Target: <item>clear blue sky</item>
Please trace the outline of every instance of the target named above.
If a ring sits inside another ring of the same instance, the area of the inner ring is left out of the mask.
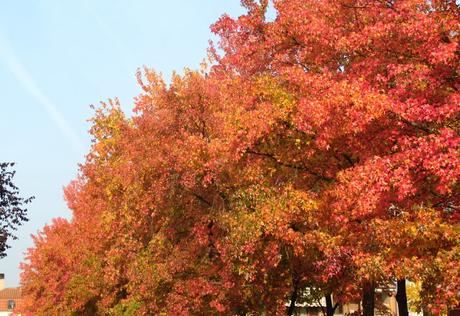
[[[93,114],[88,105],[116,97],[120,98],[125,110],[130,112],[133,97],[140,92],[134,75],[137,68],[146,65],[162,72],[168,78],[173,70],[181,71],[184,67],[197,68],[205,56],[210,36],[209,25],[215,21],[225,12],[235,17],[242,13],[238,0],[135,0],[36,0],[32,1],[2,0],[0,4],[0,132],[1,138],[0,161],[16,161],[16,182],[24,196],[35,195],[35,199],[29,208],[30,221],[18,229],[18,241],[13,241],[5,259],[0,260],[0,273],[6,273],[6,286],[17,286],[19,282],[19,264],[23,259],[25,250],[33,244],[30,235],[35,233],[55,217],[68,217],[72,216],[64,203],[62,189],[74,178],[90,143],[88,118]]]

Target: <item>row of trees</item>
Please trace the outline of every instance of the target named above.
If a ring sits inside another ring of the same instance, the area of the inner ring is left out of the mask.
[[[220,38],[217,46],[210,45],[212,68],[173,76],[171,84],[166,84],[156,72],[146,68],[137,77],[143,92],[135,99],[135,115],[126,118],[115,100],[97,108],[91,133],[95,141],[78,178],[67,187],[64,194],[73,213],[73,220],[57,219],[35,237],[35,247],[29,250],[28,261],[22,265],[23,315],[260,315],[292,315],[295,303],[326,297],[325,314],[333,316],[338,302],[362,301],[363,315],[374,315],[374,290],[397,281],[400,315],[407,315],[406,278],[419,283],[418,307],[436,313],[460,303],[460,212],[459,208],[460,148],[460,52],[459,45],[460,11],[454,0],[274,0],[275,20],[265,18],[268,1],[242,0],[248,12],[235,20],[225,15],[211,28]]]

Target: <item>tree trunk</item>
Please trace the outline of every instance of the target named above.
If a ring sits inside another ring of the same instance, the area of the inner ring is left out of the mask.
[[[338,305],[338,304],[333,305],[332,298],[332,294],[329,294],[325,296],[326,302],[326,315],[329,316],[333,316]]]
[[[397,281],[397,290],[396,299],[398,304],[398,308],[399,316],[407,316],[409,315],[408,308],[406,290],[406,281],[405,279],[401,279]]]
[[[367,282],[363,284],[362,300],[363,310],[363,316],[374,316],[375,298],[375,284],[372,282]]]
[[[290,303],[289,306],[287,310],[287,315],[290,316],[294,315],[295,307],[295,303],[297,299],[298,292],[297,285],[297,281],[296,283],[295,281],[294,286],[290,299]]]

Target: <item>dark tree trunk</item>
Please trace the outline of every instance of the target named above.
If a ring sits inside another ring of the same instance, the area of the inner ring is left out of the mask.
[[[399,316],[407,316],[409,315],[408,308],[406,290],[406,281],[405,279],[401,279],[397,281],[397,290],[396,299],[398,304],[398,308]]]
[[[287,310],[287,315],[290,316],[294,315],[295,308],[295,304],[297,299],[298,293],[297,282],[294,282],[294,285],[292,293],[290,298],[290,302],[289,306]]]
[[[333,316],[337,307],[338,307],[338,304],[333,305],[332,298],[332,294],[329,294],[325,296],[326,302],[326,315],[329,316]]]
[[[375,284],[372,282],[367,282],[363,284],[362,300],[363,310],[363,316],[374,316],[375,298]]]

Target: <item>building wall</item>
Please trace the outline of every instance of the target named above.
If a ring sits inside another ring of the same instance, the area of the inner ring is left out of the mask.
[[[10,311],[8,311],[8,303],[9,299],[0,299],[0,316],[7,315],[9,315]],[[12,299],[15,301],[16,307],[16,308],[20,306],[21,302],[21,299]]]

